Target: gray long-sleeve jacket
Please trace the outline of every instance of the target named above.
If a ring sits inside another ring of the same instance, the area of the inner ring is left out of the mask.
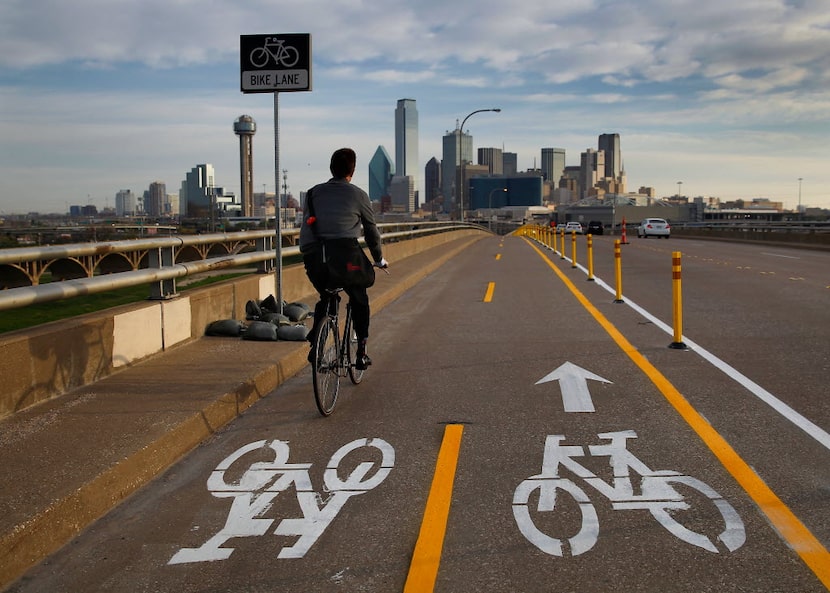
[[[379,262],[382,258],[382,250],[380,234],[377,228],[370,200],[366,192],[342,178],[333,178],[328,181],[314,186],[306,196],[306,203],[300,235],[300,249],[302,253],[313,252],[317,247],[317,239],[306,221],[309,215],[308,208],[308,198],[312,196],[314,212],[316,218],[315,225],[317,234],[323,239],[358,238],[363,234],[374,261]]]

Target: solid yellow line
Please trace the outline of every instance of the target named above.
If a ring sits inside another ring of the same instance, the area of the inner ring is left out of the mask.
[[[605,318],[561,271],[532,243],[528,241],[535,251],[540,255],[580,302],[626,354],[651,380],[680,415],[698,435],[763,512],[780,535],[801,558],[825,586],[830,590],[830,553],[772,490],[764,482],[717,431],[713,428],[672,384]]]
[[[488,287],[484,297],[483,302],[488,303],[492,301],[493,293],[494,293],[495,283],[491,281],[488,285]]]
[[[451,501],[453,485],[463,429],[462,424],[451,424],[446,426],[421,527],[403,593],[428,593],[433,591],[439,566]]]

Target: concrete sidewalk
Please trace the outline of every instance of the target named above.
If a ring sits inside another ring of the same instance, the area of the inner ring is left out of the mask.
[[[0,589],[5,588],[31,567],[70,541],[75,535],[169,467],[205,439],[306,366],[308,347],[305,342],[258,342],[232,338],[205,337],[160,354],[106,378],[0,421],[0,502]],[[381,309],[449,259],[482,237],[467,237],[390,264],[390,275],[379,273],[374,287],[370,290],[373,312]],[[303,301],[313,306],[317,296],[309,295]],[[309,384],[309,406],[314,405]]]

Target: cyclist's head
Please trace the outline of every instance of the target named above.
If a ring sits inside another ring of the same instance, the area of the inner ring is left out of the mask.
[[[342,148],[335,151],[332,155],[330,163],[330,171],[334,178],[344,178],[353,176],[356,164],[356,155],[355,151],[349,148]]]

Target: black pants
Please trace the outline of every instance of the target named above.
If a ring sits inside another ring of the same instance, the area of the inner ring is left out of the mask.
[[[303,260],[307,276],[319,295],[319,300],[315,306],[313,327],[307,338],[313,343],[316,337],[320,321],[324,318],[327,310],[328,300],[331,296],[326,290],[329,284],[329,277],[328,266],[322,260],[322,251],[314,251],[303,255]],[[350,286],[343,286],[344,290],[349,297],[354,328],[359,340],[368,339],[370,314],[369,298],[366,288]]]

